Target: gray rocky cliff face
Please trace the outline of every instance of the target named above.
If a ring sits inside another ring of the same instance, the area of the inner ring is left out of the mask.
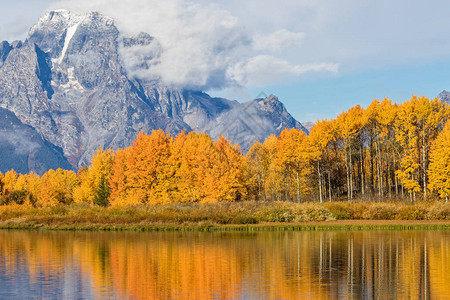
[[[12,46],[6,41],[2,41],[4,42],[0,42],[0,68],[4,63],[9,53],[12,49]]]
[[[212,97],[204,93],[167,87],[154,80],[138,79],[127,73],[125,65],[129,64],[121,54],[137,45],[152,46],[154,57],[147,57],[137,62],[141,68],[151,68],[151,61],[163,51],[157,41],[144,32],[132,38],[121,36],[113,20],[95,12],[83,15],[61,10],[46,13],[30,30],[25,42],[0,43],[0,107],[13,112],[22,123],[31,126],[47,142],[62,149],[66,158],[75,169],[89,162],[97,147],[116,149],[129,146],[139,131],[149,132],[160,128],[174,135],[183,130],[206,132],[216,139],[222,134],[240,145],[244,152],[257,140],[262,140],[272,133],[278,134],[284,128],[297,128],[306,131],[301,124],[291,117],[281,102],[274,96],[243,103]]]
[[[442,100],[442,101],[447,103],[450,104],[450,92],[449,92],[445,90],[441,92],[437,97],[438,99]]]
[[[257,141],[262,141],[271,134],[279,135],[284,128],[295,128],[308,133],[306,129],[288,113],[286,109],[276,96],[271,95],[262,99],[257,99],[241,104],[236,103],[232,108],[222,113],[214,120],[210,122],[205,126],[204,130],[210,133],[211,136],[217,138],[222,134],[232,141],[239,141],[242,150],[245,152]]]
[[[303,122],[301,123],[305,129],[309,132],[310,132],[313,127],[315,123],[313,122],[307,121],[309,122]]]

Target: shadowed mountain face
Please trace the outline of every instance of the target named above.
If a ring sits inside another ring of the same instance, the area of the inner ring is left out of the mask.
[[[13,113],[7,110],[0,108],[0,170],[4,171],[13,169],[21,173],[26,173],[33,171],[41,175],[50,168],[54,169],[59,168],[71,169],[72,168],[64,156],[61,149],[42,139],[40,135],[31,127],[23,124]]]
[[[44,142],[62,149],[65,157],[75,169],[89,162],[97,147],[118,149],[130,145],[139,131],[149,132],[160,128],[174,135],[183,130],[209,133],[215,139],[222,134],[240,145],[244,153],[256,140],[263,140],[270,134],[279,134],[283,128],[297,128],[307,132],[305,128],[290,115],[277,97],[273,96],[244,103],[211,97],[205,93],[167,87],[155,80],[136,79],[127,72],[124,53],[133,53],[133,47],[150,45],[164,51],[152,37],[145,33],[141,33],[135,37],[122,37],[112,19],[95,12],[83,15],[60,10],[47,13],[31,28],[25,42],[0,42],[0,107],[14,113],[20,121],[38,134]],[[142,59],[141,68],[152,68],[147,57]],[[10,154],[0,153],[1,160],[8,159]],[[68,167],[62,163],[60,167]],[[0,170],[6,170],[1,165]]]

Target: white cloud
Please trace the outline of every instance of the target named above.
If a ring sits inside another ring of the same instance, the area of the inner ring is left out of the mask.
[[[282,29],[267,35],[257,34],[253,39],[253,45],[255,49],[260,51],[265,50],[272,52],[278,52],[286,48],[293,46],[299,46],[303,41],[305,37],[305,33],[294,32],[284,29]]]
[[[160,46],[153,43],[149,46],[136,46],[131,49],[125,49],[122,53],[132,75],[151,79],[159,78],[166,84],[191,88],[212,88],[228,84],[225,71],[228,66],[238,60],[242,51],[249,47],[251,40],[235,18],[228,11],[219,9],[212,5],[199,5],[179,0],[172,0],[160,1],[154,0],[120,1],[88,0],[74,1],[70,0],[59,2],[51,7],[56,8],[64,8],[78,12],[99,11],[113,18],[121,31],[127,35],[145,32],[156,38]],[[139,58],[146,58],[149,69],[139,68],[142,64],[135,60]]]
[[[338,65],[330,63],[323,63],[300,65],[293,65],[285,60],[269,55],[259,55],[249,59],[245,62],[241,62],[235,65],[228,70],[228,76],[234,80],[244,85],[259,87],[263,87],[267,85],[277,83],[287,78],[297,76],[309,72],[327,72],[338,73]]]
[[[40,146],[39,144],[29,139],[23,138],[28,136],[29,132],[28,134],[25,130],[17,130],[13,131],[0,131],[0,144],[9,144],[13,146],[15,151],[19,154],[25,154],[31,152]]]
[[[331,61],[340,65],[339,74],[365,71],[375,68],[395,67],[407,64],[413,65],[447,60],[450,52],[450,40],[448,36],[450,2],[445,0],[424,1],[420,0],[381,0],[377,1],[359,0],[284,0],[280,2],[271,0],[189,0],[126,0],[63,0],[55,3],[52,8],[65,8],[77,11],[98,10],[116,19],[121,29],[130,33],[145,31],[157,37],[165,51],[157,71],[152,75],[164,77],[165,82],[186,83],[206,86],[221,82],[227,68],[259,54],[272,54],[294,65],[303,65],[315,62]],[[25,36],[25,28],[31,26],[41,12],[43,7],[53,0],[20,0],[3,5],[0,15],[0,38],[11,40]],[[224,44],[231,35],[234,41],[233,46]]]
[[[46,5],[53,0],[28,1],[30,0],[16,1],[4,1],[0,0],[1,7],[0,14],[0,41],[5,40],[11,41],[23,39],[25,37],[28,30],[42,13]]]
[[[276,52],[288,47],[300,45],[305,34],[282,29],[265,36],[251,32],[242,25],[238,19],[227,10],[211,4],[201,4],[180,0],[135,0],[131,1],[115,0],[63,0],[52,5],[51,9],[62,8],[78,12],[98,11],[114,19],[121,32],[128,35],[146,32],[158,41],[148,45],[122,49],[121,53],[130,74],[141,78],[162,80],[166,84],[180,87],[206,90],[261,82],[261,74],[255,72],[256,66],[265,70],[271,70],[279,75],[274,77],[296,76],[302,73],[305,66],[291,66],[288,62],[281,59],[262,59],[258,56],[246,61],[250,57],[267,52]],[[281,70],[272,70],[279,66]],[[318,68],[309,68],[310,72]],[[327,70],[322,66],[319,70]],[[143,58],[145,64],[140,63]]]

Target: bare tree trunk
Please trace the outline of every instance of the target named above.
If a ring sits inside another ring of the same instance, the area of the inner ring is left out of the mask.
[[[382,199],[382,183],[381,164],[381,159],[380,155],[379,144],[378,139],[375,144],[376,148],[377,160],[377,177],[378,189],[379,201],[383,200]]]
[[[288,179],[286,175],[285,176],[285,201],[288,201],[288,191],[289,193],[288,186]]]
[[[262,187],[262,191],[263,199],[266,200],[267,200],[266,189],[265,175],[263,165],[261,161],[261,177]]]
[[[323,203],[322,194],[322,187],[321,176],[320,167],[320,163],[321,162],[317,161],[318,180],[319,186],[319,195],[320,203]]]
[[[299,175],[299,171],[297,167],[297,201],[300,202],[300,190]]]
[[[394,173],[395,184],[396,200],[398,197],[398,181],[397,174]],[[394,167],[394,171],[395,171],[396,165],[396,159],[395,152],[393,156]]]
[[[259,172],[257,177],[258,179],[258,200],[261,200],[261,186],[260,175]]]
[[[353,199],[353,169],[352,154],[351,145],[349,148],[349,155],[350,167],[350,196],[351,202]]]
[[[332,197],[331,186],[330,171],[328,174],[328,184],[329,198],[329,202],[332,202]]]
[[[363,195],[365,194],[365,190],[364,173],[364,160],[362,150],[362,145],[360,148],[360,152],[361,168],[361,194]]]
[[[291,179],[291,175],[290,177],[291,171],[291,169],[288,165],[287,177],[288,193],[287,192],[288,197],[288,201],[292,200],[294,198],[292,197],[291,196],[292,191],[291,182],[292,184]]]
[[[386,151],[386,155],[387,169],[387,178],[388,190],[389,198],[392,199],[392,198],[391,189],[392,191],[391,182],[391,165],[389,159],[388,151]]]
[[[347,148],[345,145],[344,149],[345,148],[344,154],[346,162],[346,166],[347,184],[347,193],[348,201],[351,201],[350,194],[350,174],[348,158]]]
[[[423,188],[424,199],[426,202],[427,198],[427,186],[426,167],[426,155],[425,136],[425,130],[423,131],[422,142],[422,162]]]
[[[370,137],[370,177],[370,185],[371,196],[374,196],[375,187],[374,182],[374,151],[373,138],[373,134],[371,134]]]

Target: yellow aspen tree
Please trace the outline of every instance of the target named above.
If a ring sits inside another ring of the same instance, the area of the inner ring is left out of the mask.
[[[311,172],[309,160],[310,154],[307,148],[307,137],[303,132],[297,129],[284,129],[278,138],[277,158],[281,167],[285,182],[286,198],[297,199],[295,200],[300,201],[301,195],[309,194],[310,188],[307,182],[307,178]]]
[[[74,202],[78,203],[83,202],[94,204],[95,197],[103,177],[104,182],[108,182],[109,187],[109,181],[111,177],[112,172],[112,168],[114,160],[114,152],[110,149],[104,150],[99,148],[93,156],[91,162],[91,166],[85,171],[80,172],[78,176],[80,184],[74,189]]]
[[[429,150],[430,146],[444,125],[448,117],[448,110],[447,106],[437,99],[431,100],[425,97],[420,98],[413,96],[411,100],[404,103],[400,106],[399,110],[397,126],[397,139],[403,148],[403,155],[401,163],[401,169],[396,171],[411,195],[411,200],[415,200],[415,193],[422,191],[425,200],[427,196],[427,172],[429,161]]]
[[[46,207],[57,206],[59,203],[59,196],[57,192],[56,188],[52,179],[52,174],[55,170],[49,170],[48,172],[44,173],[42,177],[41,178],[41,184],[42,184],[40,192],[38,196],[38,205],[41,206]]]
[[[433,143],[430,155],[430,162],[428,172],[429,179],[429,183],[428,187],[430,191],[434,191],[438,193],[439,197],[445,199],[446,203],[450,195],[450,124],[447,124],[439,135]]]
[[[251,195],[258,200],[265,200],[266,194],[265,188],[265,184],[269,166],[268,153],[264,146],[257,140],[252,146],[247,153],[245,157],[245,165],[244,169],[246,173],[247,182],[249,191],[251,191]]]
[[[221,169],[227,162],[219,161],[219,157],[215,143],[211,139],[209,135],[202,133],[200,134],[191,132],[187,137],[185,144],[185,151],[183,152],[181,165],[178,173],[182,183],[181,188],[186,191],[190,201],[211,202],[215,202],[219,201],[222,191],[218,179],[221,175],[222,171]]]
[[[165,134],[163,130],[154,130],[151,135],[140,132],[134,142],[127,150],[128,154],[125,169],[123,174],[126,179],[125,183],[127,202],[140,203],[153,203],[153,204],[170,202],[164,187],[172,173],[166,172],[167,162],[170,156],[170,145],[173,139],[169,134]]]
[[[403,185],[409,192],[411,201],[415,200],[415,193],[420,192],[420,185],[418,181],[419,155],[417,147],[419,143],[419,138],[418,121],[416,107],[417,97],[414,96],[411,100],[406,102],[399,106],[398,115],[396,122],[396,137],[402,148],[402,156],[400,165],[401,167],[396,173]]]
[[[227,139],[223,136],[220,136],[218,140],[215,144],[216,151],[215,162],[212,167],[215,178],[216,184],[218,188],[215,195],[216,201],[235,201],[246,197],[247,193],[245,187],[245,180],[243,168],[244,160],[238,145],[234,145]]]
[[[397,168],[396,166],[398,159],[396,157],[399,150],[395,136],[394,124],[397,117],[397,106],[393,104],[388,98],[382,101],[374,100],[366,111],[367,123],[366,128],[368,135],[368,140],[370,160],[370,188],[373,193],[376,184],[378,188],[378,193],[380,200],[384,197],[386,188],[389,195],[391,196],[391,191],[394,181],[396,186],[397,178],[394,172]]]
[[[389,196],[391,196],[392,185],[395,185],[396,195],[398,195],[398,186],[397,179],[394,173],[397,167],[397,153],[399,148],[396,141],[395,136],[394,124],[397,117],[397,106],[393,104],[391,100],[385,99],[379,104],[376,119],[378,126],[378,136],[380,143],[379,147],[380,151],[379,159],[380,171],[380,175],[385,175],[385,180],[380,178],[381,191],[383,191],[383,181],[385,186],[387,185]],[[394,176],[394,180],[392,180],[392,175]]]
[[[346,163],[347,183],[347,189],[348,201],[352,201],[353,197],[353,170],[354,166],[353,164],[354,144],[355,140],[364,126],[364,110],[358,104],[350,109],[346,112],[341,113],[337,118],[337,125],[339,129],[339,135],[341,140],[342,140],[345,159]]]
[[[111,193],[110,197],[110,201],[111,205],[116,206],[136,205],[140,203],[140,200],[135,198],[130,197],[128,192],[131,187],[129,186],[127,178],[125,174],[127,169],[128,156],[130,152],[129,148],[117,150],[114,158],[114,162],[112,168],[112,174],[110,180]]]
[[[175,202],[192,202],[199,201],[202,197],[200,189],[201,189],[198,169],[200,168],[196,161],[201,150],[198,147],[198,141],[199,137],[197,133],[191,132],[187,134],[183,131],[175,137],[174,143],[172,145],[172,157],[176,162],[176,171],[175,180],[177,183],[173,193],[173,198]]]
[[[419,124],[418,122],[419,128],[420,154],[421,167],[420,171],[422,186],[423,196],[426,201],[427,197],[427,171],[429,163],[429,154],[430,146],[437,136],[441,129],[445,124],[447,117],[448,119],[447,111],[441,101],[436,98],[431,100],[425,97],[420,97],[417,102],[417,109]]]
[[[371,102],[371,103],[366,110],[366,129],[368,136],[368,147],[369,165],[370,163],[369,172],[369,184],[370,190],[372,197],[374,194],[376,185],[378,185],[378,193],[380,198],[382,197],[382,193],[379,175],[379,170],[380,156],[378,156],[376,149],[379,148],[379,130],[378,117],[380,101],[376,99]],[[375,172],[375,167],[376,169],[377,172]],[[378,182],[378,184],[375,183]]]
[[[23,191],[25,198],[25,204],[35,206],[41,187],[41,177],[32,171],[27,174],[20,174],[15,185],[14,190],[17,191]]]
[[[324,172],[327,177],[329,202],[332,197],[331,185],[332,165],[329,160],[330,152],[329,148],[330,144],[336,137],[334,121],[322,120],[315,123],[308,136],[308,149],[309,159],[312,165],[316,170],[319,199],[319,203],[323,203],[323,191],[326,184],[324,176]],[[324,170],[325,163],[329,166]]]
[[[13,191],[19,175],[14,169],[11,170],[6,172],[4,176],[3,183],[4,181],[3,190],[3,194],[7,194],[9,192]]]
[[[265,189],[266,193],[266,198],[273,200],[280,200],[283,192],[283,186],[282,167],[279,160],[277,158],[278,139],[275,135],[271,135],[264,141],[263,145],[267,152],[269,164],[266,180],[265,181],[266,185]]]
[[[61,204],[70,204],[73,200],[73,190],[75,186],[77,181],[76,174],[72,171],[60,169],[55,170],[50,170],[45,173],[41,178],[41,188],[40,193],[38,199],[38,204],[42,206],[55,206]]]
[[[217,195],[215,191],[218,187],[217,177],[220,176],[219,166],[215,165],[218,161],[217,162],[218,156],[216,150],[215,144],[208,135],[204,134],[200,134],[199,137],[198,151],[197,155],[194,159],[194,161],[196,168],[193,169],[195,173],[193,174],[197,180],[196,185],[199,186],[200,198],[200,202],[217,202]]]

